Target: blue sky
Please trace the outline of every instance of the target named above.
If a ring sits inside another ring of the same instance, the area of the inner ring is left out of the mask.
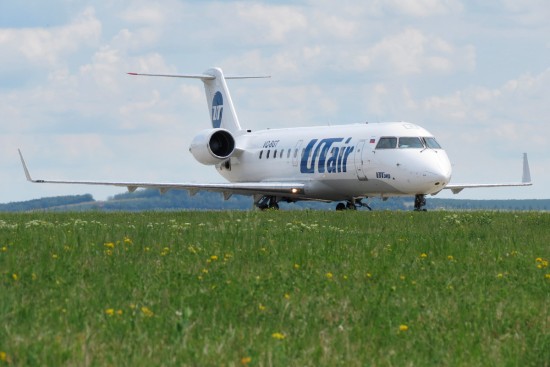
[[[229,86],[242,126],[251,129],[403,120],[419,124],[434,134],[446,150],[453,164],[453,183],[519,181],[521,174],[521,152],[529,152],[534,187],[466,190],[458,195],[447,193],[438,196],[460,198],[550,198],[545,188],[550,187],[550,36],[550,8],[545,0],[463,1],[459,0],[361,1],[238,1],[80,1],[76,0],[28,1],[0,1],[0,203],[57,195],[91,193],[99,200],[120,193],[121,189],[74,186],[36,185],[26,183],[16,150],[22,148],[32,174],[38,178],[172,182],[223,182],[212,168],[200,165],[187,151],[194,134],[209,126],[206,102],[200,81],[129,77],[127,71],[166,73],[198,73],[217,65],[229,74],[271,74],[270,80],[229,81]]]

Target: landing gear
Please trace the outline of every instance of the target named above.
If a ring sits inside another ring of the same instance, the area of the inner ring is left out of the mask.
[[[263,196],[254,204],[261,210],[266,210],[268,209],[279,210],[279,206],[277,202],[277,198],[274,196]]]
[[[338,203],[336,207],[336,211],[351,210],[357,210],[358,207],[365,207],[369,209],[369,210],[373,210],[372,209],[368,204],[364,203],[362,203],[361,199],[350,199],[352,200],[348,200],[345,204],[343,203]]]
[[[422,194],[418,194],[416,195],[415,196],[414,207],[414,211],[428,211],[424,208],[426,205],[426,201],[425,196],[427,195]]]

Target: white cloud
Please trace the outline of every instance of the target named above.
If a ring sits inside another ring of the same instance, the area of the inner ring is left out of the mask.
[[[423,17],[438,16],[447,14],[460,12],[463,10],[463,6],[461,2],[457,0],[386,0],[381,3],[386,7],[394,12],[415,17]]]
[[[371,47],[352,56],[354,68],[358,70],[378,70],[386,73],[403,75],[416,74],[424,72],[449,72],[459,70],[472,70],[475,66],[475,49],[471,46],[455,47],[439,37],[426,34],[420,30],[411,28],[390,36],[385,37]]]
[[[64,63],[63,57],[68,54],[76,52],[84,46],[92,46],[97,44],[101,34],[101,22],[97,19],[93,8],[88,8],[73,19],[68,25],[48,28],[0,29],[0,52],[3,56],[4,65],[19,69],[22,59],[29,63],[34,67],[50,66]]]

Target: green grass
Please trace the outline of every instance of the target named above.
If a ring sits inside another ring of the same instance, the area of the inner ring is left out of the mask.
[[[282,212],[226,212],[7,214],[0,215],[0,365],[27,366],[33,365],[128,366],[174,365],[179,366],[335,366],[550,366],[550,214],[526,213]]]

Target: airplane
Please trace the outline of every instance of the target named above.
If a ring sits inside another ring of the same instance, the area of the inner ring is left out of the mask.
[[[384,200],[396,196],[414,196],[414,211],[425,211],[426,195],[435,195],[446,189],[456,194],[467,188],[522,186],[532,186],[527,154],[523,153],[523,176],[521,182],[513,183],[471,184],[451,184],[452,167],[446,152],[431,133],[419,126],[408,122],[361,123],[356,124],[270,129],[254,131],[242,129],[225,80],[232,79],[265,78],[270,76],[225,76],[220,68],[211,68],[200,74],[175,75],[159,74],[127,73],[133,76],[143,76],[200,79],[204,85],[211,123],[211,127],[197,133],[190,145],[189,151],[199,163],[212,166],[229,182],[221,183],[174,183],[75,181],[32,179],[20,149],[20,157],[27,181],[35,183],[102,185],[126,187],[130,193],[139,188],[154,188],[163,193],[172,189],[187,190],[192,196],[201,190],[221,192],[225,200],[236,194],[253,196],[255,206],[261,209],[279,209],[279,202],[315,201],[338,202],[335,210],[354,210],[362,206],[371,209],[363,200],[369,197],[379,197]]]

